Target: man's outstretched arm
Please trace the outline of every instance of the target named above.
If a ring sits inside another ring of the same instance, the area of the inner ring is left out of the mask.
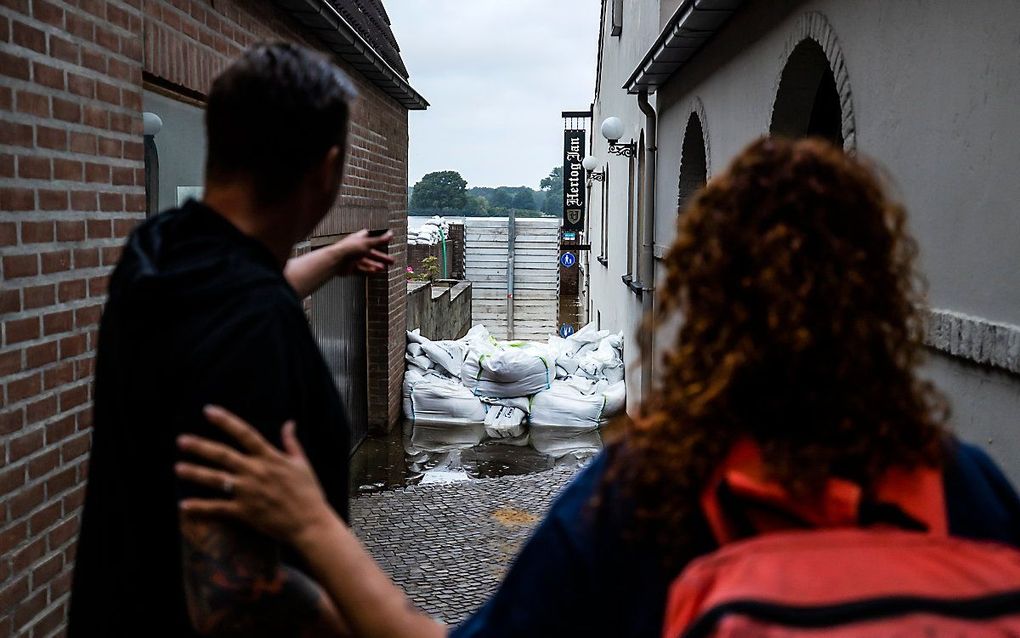
[[[347,275],[357,272],[368,274],[383,272],[394,263],[394,259],[384,252],[393,236],[392,231],[379,236],[372,236],[366,229],[352,234],[334,243],[298,257],[291,258],[285,266],[284,275],[287,280],[301,298],[311,295],[336,275]]]
[[[296,569],[281,562],[278,549],[272,541],[240,526],[193,517],[181,514],[184,583],[189,613],[193,627],[202,635],[220,637],[319,637],[348,636],[347,628],[330,600],[313,580]]]

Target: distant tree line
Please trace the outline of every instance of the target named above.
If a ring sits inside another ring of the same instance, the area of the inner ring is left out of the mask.
[[[409,214],[416,215],[432,214],[466,216],[483,216],[504,217],[513,209],[516,215],[524,217],[562,216],[562,167],[556,167],[541,181],[539,191],[526,186],[474,187],[469,188],[465,179],[456,171],[440,171],[427,174],[415,186],[408,189],[409,203]]]

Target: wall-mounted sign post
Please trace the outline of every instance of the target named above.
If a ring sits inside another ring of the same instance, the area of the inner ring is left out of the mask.
[[[584,226],[585,198],[585,171],[582,165],[585,154],[585,129],[566,129],[564,134],[563,194],[564,198],[563,211],[563,230],[581,231]]]
[[[559,274],[559,321],[562,333],[568,329],[571,334],[576,326],[584,325],[586,319],[582,314],[582,309],[588,305],[581,299],[582,279],[588,277],[585,268],[586,261],[581,260],[587,223],[586,214],[588,187],[583,161],[588,153],[586,132],[592,117],[592,111],[562,111],[564,122],[563,188],[563,215],[560,239]]]

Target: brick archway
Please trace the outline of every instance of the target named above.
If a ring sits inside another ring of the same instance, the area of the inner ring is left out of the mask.
[[[842,143],[846,151],[856,150],[856,130],[851,85],[842,50],[832,26],[822,13],[811,12],[801,16],[788,39],[782,58],[782,69],[776,81],[775,97],[770,122],[770,132],[791,135],[820,134]]]

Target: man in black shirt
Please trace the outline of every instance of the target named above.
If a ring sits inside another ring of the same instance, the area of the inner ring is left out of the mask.
[[[349,430],[337,390],[310,331],[300,300],[335,274],[384,271],[393,261],[383,251],[391,236],[371,237],[364,230],[328,247],[289,261],[294,244],[307,236],[330,209],[338,192],[343,168],[349,106],[355,94],[349,82],[330,61],[295,45],[271,44],[250,49],[216,79],[210,92],[206,115],[208,150],[204,198],[150,219],[131,235],[113,277],[101,327],[97,359],[93,447],[71,601],[68,633],[74,638],[134,636],[343,636],[344,622],[305,569],[268,539],[233,524],[178,516],[177,501],[192,489],[174,480],[175,438],[183,432],[216,435],[201,413],[204,405],[218,404],[244,417],[278,443],[281,423],[292,419],[332,505],[346,515]]]

